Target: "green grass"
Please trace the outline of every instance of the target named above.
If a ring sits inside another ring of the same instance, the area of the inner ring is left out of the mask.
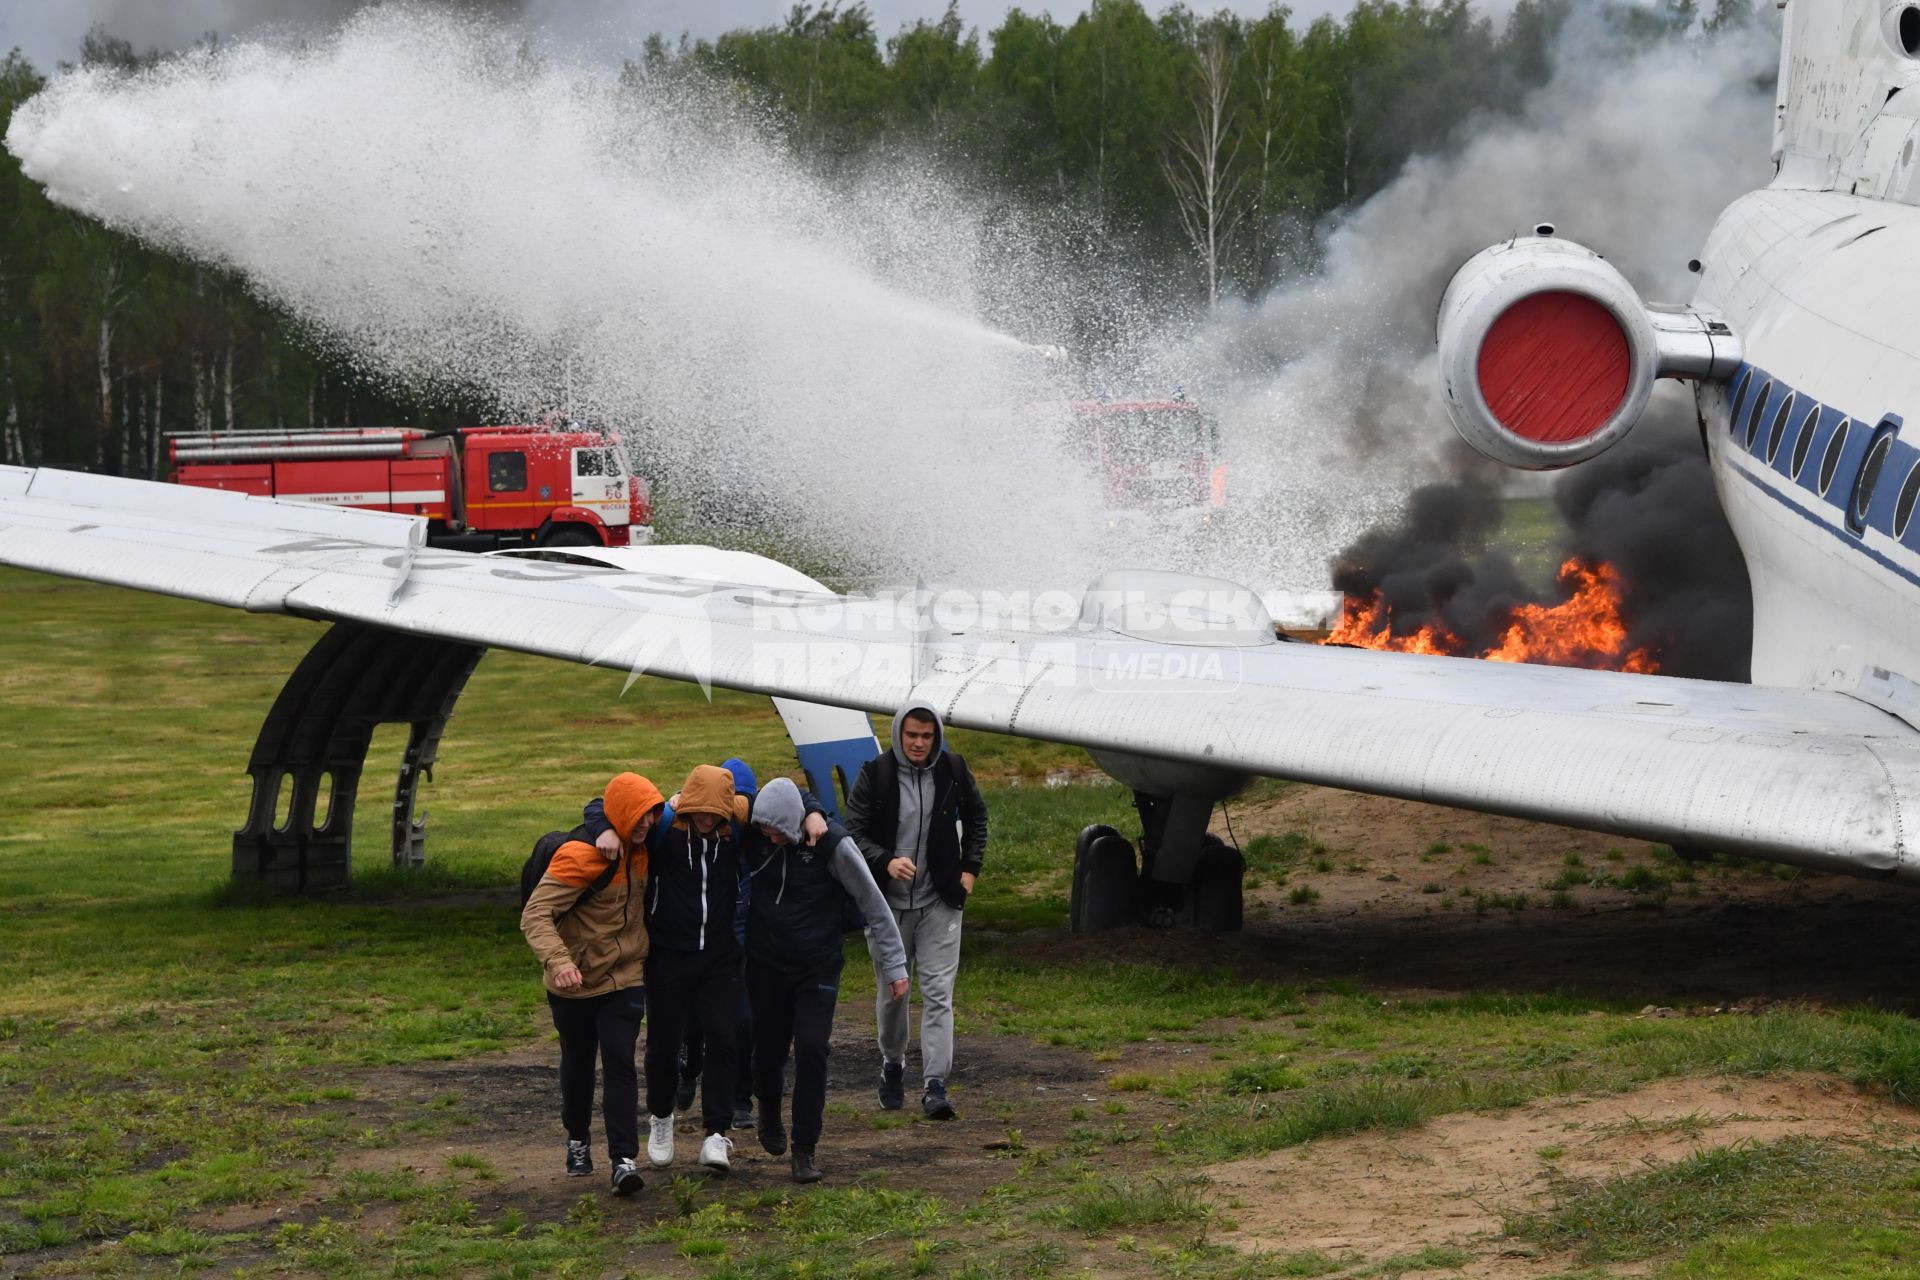
[[[1889,1216],[1911,1212],[1916,1187],[1920,1187],[1920,1153],[1790,1137],[1778,1141],[1713,1148],[1661,1168],[1600,1184],[1563,1185],[1551,1212],[1512,1218],[1505,1223],[1506,1234],[1559,1251],[1573,1251],[1586,1262],[1625,1262],[1650,1258],[1711,1237],[1771,1224],[1789,1226],[1797,1216],[1818,1217],[1828,1232],[1882,1225]]]
[[[1121,1229],[1136,1230],[1143,1227],[1204,1221],[1209,1212],[1200,1184],[1190,1179],[1160,1177],[1119,1181],[1097,1179],[1075,1189],[1059,1212],[1059,1221],[1075,1230],[1092,1234]]]
[[[1204,1180],[1209,1163],[1568,1093],[1621,1091],[1669,1075],[1822,1072],[1920,1103],[1920,1029],[1897,1013],[1774,1007],[1754,1016],[1642,1021],[1642,998],[1506,994],[1495,974],[1478,993],[1415,997],[1358,983],[1251,979],[1246,967],[1303,912],[1280,910],[1266,936],[1185,947],[1064,940],[1070,847],[1089,822],[1135,829],[1129,793],[1117,786],[1043,781],[1087,766],[1079,753],[984,735],[953,735],[987,785],[994,842],[969,918],[958,1013],[960,1032],[1018,1037],[1114,1066],[1063,1134],[1046,1134],[1015,1108],[979,1112],[997,1181],[981,1194],[950,1201],[916,1186],[911,1165],[870,1181],[806,1190],[653,1178],[634,1211],[618,1211],[596,1184],[563,1213],[514,1199],[510,1179],[462,1143],[485,1109],[465,1086],[396,1098],[376,1073],[423,1063],[488,1060],[551,1036],[534,966],[519,937],[510,887],[533,836],[567,821],[615,770],[634,767],[670,785],[692,764],[741,753],[765,775],[791,768],[791,749],[767,701],[644,680],[622,697],[622,676],[501,654],[485,658],[462,700],[421,805],[432,813],[425,873],[384,868],[382,795],[400,736],[384,730],[363,789],[355,885],[325,900],[263,900],[230,887],[230,835],[246,802],[245,759],[263,711],[319,627],[0,571],[0,1254],[53,1273],[191,1271],[338,1276],[667,1274],[699,1277],[1141,1275],[1232,1277],[1414,1274],[1462,1265],[1446,1248],[1375,1260],[1242,1250]],[[1596,1267],[1630,1256],[1666,1276],[1909,1275],[1920,1230],[1911,1153],[1861,1142],[1742,1149],[1676,1172],[1593,1186],[1565,1184],[1552,1208],[1512,1229]],[[1772,874],[1736,863],[1687,864],[1658,855],[1564,866],[1555,895],[1606,882],[1646,900],[1686,889],[1690,876]],[[1308,831],[1251,836],[1247,862],[1309,906],[1335,855]],[[920,1121],[862,1110],[829,1113],[831,1128],[907,1138]],[[846,971],[842,1010],[863,1010],[872,979],[856,939]],[[226,1229],[218,1210],[291,1207],[293,1222]],[[1435,844],[1434,893],[1452,863],[1490,850]],[[1462,904],[1518,911],[1524,897],[1463,890]],[[430,1157],[370,1166],[395,1145]],[[1341,848],[1342,863],[1362,866],[1372,850]]]

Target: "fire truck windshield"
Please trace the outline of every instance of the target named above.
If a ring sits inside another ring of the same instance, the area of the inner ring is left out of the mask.
[[[575,450],[575,467],[577,476],[618,476],[624,473],[613,449],[581,448]]]
[[[1107,414],[1097,419],[1102,450],[1109,463],[1144,466],[1159,461],[1201,459],[1209,453],[1205,425],[1199,413],[1185,410],[1152,410]]]

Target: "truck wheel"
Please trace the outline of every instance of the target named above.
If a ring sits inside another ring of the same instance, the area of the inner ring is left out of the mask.
[[[550,528],[539,540],[539,545],[543,547],[562,547],[601,546],[600,540],[588,530],[577,525],[569,524],[560,524]]]

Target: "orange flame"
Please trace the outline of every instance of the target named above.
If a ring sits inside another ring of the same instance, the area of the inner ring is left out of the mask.
[[[1627,650],[1627,629],[1621,617],[1622,588],[1618,571],[1607,563],[1591,564],[1576,557],[1565,560],[1558,574],[1559,585],[1571,594],[1565,602],[1551,606],[1532,604],[1517,607],[1498,645],[1479,653],[1442,623],[1430,623],[1407,635],[1392,635],[1387,607],[1377,593],[1367,600],[1347,597],[1341,621],[1324,643],[1442,656],[1476,656],[1491,661],[1535,663],[1653,673],[1659,669],[1654,655],[1645,647]]]

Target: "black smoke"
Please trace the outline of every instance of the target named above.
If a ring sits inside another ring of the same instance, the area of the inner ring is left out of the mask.
[[[1656,652],[1663,674],[1735,681],[1749,680],[1753,622],[1751,591],[1743,555],[1720,506],[1699,435],[1648,421],[1632,432],[1622,444],[1566,475],[1555,489],[1555,506],[1567,530],[1568,552],[1618,566],[1626,583],[1623,611],[1631,645]]]
[[[1472,479],[1422,486],[1411,493],[1397,523],[1365,533],[1333,561],[1333,585],[1351,600],[1382,599],[1387,607],[1387,628],[1394,636],[1408,636],[1436,623],[1463,642],[1462,652],[1479,652],[1497,643],[1517,606],[1535,600],[1536,593],[1506,554],[1487,545],[1500,531],[1505,508],[1495,487]]]
[[[1744,560],[1719,503],[1698,434],[1665,415],[1651,415],[1619,445],[1564,475],[1554,489],[1552,506],[1559,519],[1555,563],[1569,556],[1614,565],[1623,580],[1622,617],[1628,629],[1627,650],[1649,650],[1664,675],[1743,681],[1749,677],[1753,606]],[[1435,623],[1459,639],[1458,652],[1477,653],[1497,645],[1521,604],[1561,604],[1569,594],[1553,582],[1530,582],[1499,544],[1508,504],[1489,480],[1473,477],[1416,489],[1395,524],[1365,533],[1333,560],[1333,584],[1353,601],[1384,600],[1387,630],[1403,637]]]

